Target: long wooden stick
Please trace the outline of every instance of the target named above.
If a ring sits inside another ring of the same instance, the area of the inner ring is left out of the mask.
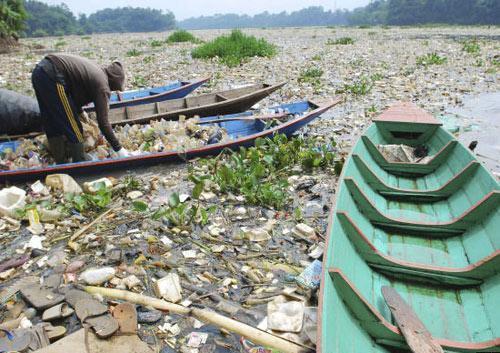
[[[406,340],[407,343],[413,353],[444,353],[443,349],[435,340],[414,311],[395,290],[394,288],[387,286],[382,286],[382,293],[394,317],[397,324]]]
[[[54,243],[65,239],[70,238],[68,245],[72,243],[86,232],[97,223],[101,221],[102,219],[116,209],[114,208],[113,207],[102,213],[91,222],[80,229],[73,234],[57,238],[52,240],[51,243]]]
[[[153,307],[160,310],[165,310],[182,315],[190,315],[201,321],[207,322],[247,338],[256,344],[262,345],[268,347],[284,352],[291,353],[311,353],[315,351],[311,348],[305,347],[253,327],[235,320],[205,309],[192,308],[188,308],[159,299],[138,294],[122,290],[88,286],[84,290],[91,294],[98,294],[108,298],[122,300],[141,305]]]
[[[253,116],[233,117],[221,119],[215,119],[204,121],[200,121],[196,124],[210,124],[222,122],[235,121],[241,121],[250,120],[248,121],[258,120],[277,119],[285,117],[291,114],[289,113],[279,113],[281,114],[261,115]]]

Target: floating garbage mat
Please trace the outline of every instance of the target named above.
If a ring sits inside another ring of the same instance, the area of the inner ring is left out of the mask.
[[[36,182],[0,190],[0,297],[0,351],[28,352],[36,349],[55,353],[70,349],[83,353],[87,344],[90,351],[171,352],[313,352],[315,343],[315,312],[329,205],[336,179],[332,155],[300,139],[290,140],[277,136],[275,140],[237,152],[228,152],[210,159],[192,161],[189,171],[173,169],[163,175],[150,172],[139,176],[129,175],[120,178],[104,177],[82,183],[65,174],[54,174]],[[243,194],[241,187],[231,191],[221,188],[226,179],[210,179],[212,168],[218,169],[217,163],[224,163],[240,176],[233,183],[251,173],[263,190]],[[281,192],[273,196],[266,191],[274,177]],[[284,197],[287,202],[266,206],[269,197]]]
[[[424,145],[413,147],[401,144],[399,145],[389,144],[391,145],[378,145],[379,150],[388,162],[418,163],[426,163],[433,157],[428,155],[428,147]]]
[[[199,118],[184,119],[181,115],[180,121],[171,121],[161,120],[142,125],[137,124],[120,126],[114,128],[115,133],[124,148],[133,154],[143,154],[174,150],[183,151],[203,146],[212,143],[224,142],[230,140],[226,130],[215,125],[199,125]],[[0,153],[0,170],[13,170],[18,169],[44,167],[55,163],[49,151],[46,135],[40,135],[29,139],[21,139],[16,143],[10,142],[4,145]],[[116,156],[113,150],[102,136],[96,121],[85,118],[82,122],[84,133],[84,144],[87,155],[90,160],[104,159]]]

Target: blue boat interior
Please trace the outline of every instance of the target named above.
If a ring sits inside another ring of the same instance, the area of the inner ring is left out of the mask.
[[[120,100],[129,100],[147,97],[160,94],[180,87],[186,84],[186,82],[175,81],[168,84],[168,85],[146,89],[142,89],[126,91],[121,93],[122,99]],[[112,93],[110,98],[110,102],[116,102],[120,101],[116,93]]]
[[[226,120],[231,118],[248,117],[256,115],[256,111],[249,111],[245,112],[227,115],[207,117],[199,118],[202,125],[204,121],[210,121],[209,125],[216,125],[226,130],[231,139],[237,139],[255,134],[261,132],[267,128],[267,121],[258,119],[252,120],[237,120],[214,122],[214,120]],[[271,114],[285,112],[294,115],[301,115],[307,112],[312,108],[310,103],[307,100],[298,102],[280,105],[269,108],[267,114]],[[10,149],[15,151],[20,144],[20,141],[9,141],[7,142],[0,143],[0,154]]]
[[[255,112],[251,111],[247,111],[247,112],[214,117],[203,117],[199,119],[202,125],[204,121],[210,121],[210,124],[214,124],[226,130],[231,139],[236,139],[263,131],[267,125],[265,121],[257,119],[255,120],[238,120],[226,121],[218,123],[214,123],[214,120],[221,119],[227,119],[239,117],[249,117],[255,115]],[[310,103],[306,101],[297,102],[288,104],[284,104],[270,108],[269,114],[274,113],[278,113],[282,111],[295,115],[299,115],[307,112],[310,108]]]

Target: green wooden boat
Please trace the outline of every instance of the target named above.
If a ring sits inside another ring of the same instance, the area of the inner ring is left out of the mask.
[[[408,346],[393,319],[381,291],[382,286],[391,286],[402,296],[446,352],[500,352],[500,187],[494,177],[475,159],[474,155],[443,128],[438,120],[410,103],[399,103],[381,114],[365,132],[354,148],[343,170],[328,233],[327,252],[324,259],[320,297],[318,343],[318,353],[390,353],[408,351]],[[404,145],[427,150],[429,155],[422,161],[394,161],[381,151],[383,145]]]

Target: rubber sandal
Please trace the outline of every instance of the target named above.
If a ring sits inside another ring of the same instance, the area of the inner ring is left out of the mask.
[[[1,329],[3,336],[4,337],[0,337],[0,352],[22,352],[28,349],[32,340],[31,333],[25,330],[21,331],[10,331]]]
[[[62,302],[65,298],[65,297],[39,285],[33,285],[21,289],[20,291],[23,298],[33,307],[38,310],[46,309],[56,305]]]
[[[57,326],[48,325],[44,326],[44,329],[48,338],[50,342],[52,342],[61,338],[67,333],[67,329],[66,328],[62,326]]]
[[[92,295],[86,292],[80,290],[74,289],[69,289],[65,295],[65,301],[74,308],[76,308],[76,304],[79,300],[84,299],[93,299]]]
[[[111,336],[118,331],[119,327],[118,321],[113,318],[110,314],[105,314],[107,315],[103,315],[86,319],[85,324],[89,325],[94,331],[97,337],[103,339],[107,338]]]
[[[0,330],[5,333],[5,337],[0,337],[0,352],[22,352],[20,353],[34,351],[47,346],[52,342],[62,337],[66,334],[66,328],[61,326],[55,326],[55,327],[48,323],[40,323],[28,329],[21,329],[10,331]]]
[[[45,321],[52,321],[54,320],[66,318],[70,316],[74,313],[74,311],[69,305],[65,303],[61,303],[51,308],[45,310],[42,315],[42,320]]]
[[[137,314],[136,309],[134,304],[128,303],[123,303],[116,306],[112,312],[113,316],[118,322],[119,326],[120,333],[127,334],[136,334],[138,322],[137,321]]]
[[[98,316],[104,314],[108,312],[108,307],[102,304],[95,299],[91,298],[92,299],[81,299],[76,302],[75,307],[76,314],[83,323],[87,318]]]

